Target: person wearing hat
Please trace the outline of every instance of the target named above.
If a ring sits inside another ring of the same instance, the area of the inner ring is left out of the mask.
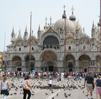
[[[101,99],[101,75],[99,75],[98,78],[95,83],[96,85],[96,99],[98,99],[98,94],[100,98]]]

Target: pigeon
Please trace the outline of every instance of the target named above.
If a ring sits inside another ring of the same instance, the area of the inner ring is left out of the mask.
[[[47,95],[48,95],[48,93],[44,93]]]

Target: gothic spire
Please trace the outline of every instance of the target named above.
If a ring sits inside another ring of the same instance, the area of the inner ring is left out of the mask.
[[[38,30],[39,32],[40,30],[40,24]]]
[[[14,33],[14,28],[13,26],[12,33],[13,35]]]
[[[21,34],[21,30],[19,30],[19,33],[18,38],[22,38]]]
[[[94,22],[93,20],[92,29],[95,29]]]
[[[25,31],[27,34],[27,27],[26,25]]]

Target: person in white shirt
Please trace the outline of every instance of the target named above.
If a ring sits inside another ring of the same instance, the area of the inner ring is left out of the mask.
[[[65,80],[64,79],[64,73],[62,71],[61,76],[61,81]]]
[[[3,93],[3,99],[6,99],[7,95],[9,95],[9,90],[10,92],[9,85],[9,81],[8,83],[7,78],[6,75],[3,79],[3,81],[1,83],[1,91],[0,89],[1,93],[2,95]]]
[[[52,87],[52,79],[50,77],[49,83],[49,87]]]
[[[39,80],[41,75],[39,71],[38,76]]]

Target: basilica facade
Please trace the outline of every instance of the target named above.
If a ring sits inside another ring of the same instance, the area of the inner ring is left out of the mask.
[[[39,26],[37,34],[37,39],[31,32],[31,38],[27,31],[27,27],[26,26],[24,34],[22,37],[20,30],[17,38],[15,34],[14,28],[12,29],[11,38],[11,44],[7,46],[7,50],[3,52],[3,60],[5,61],[6,65],[6,69],[9,71],[26,71],[33,70],[40,71],[38,70],[49,71],[54,71],[63,72],[61,71],[70,72],[76,72],[74,71],[81,72],[85,72],[92,71],[99,72],[100,70],[100,23],[99,21],[97,26],[96,28],[93,22],[91,32],[91,37],[90,37],[85,33],[85,29],[84,28],[82,29],[81,25],[76,20],[76,16],[75,16],[72,11],[72,15],[68,18],[67,19],[66,12],[67,11],[64,11],[61,19],[58,20],[54,23],[52,23],[52,19],[50,17],[50,23],[47,24],[47,19],[46,21],[43,30],[40,29],[40,26]],[[5,69],[5,64],[3,66]],[[31,47],[30,45],[31,42]]]

